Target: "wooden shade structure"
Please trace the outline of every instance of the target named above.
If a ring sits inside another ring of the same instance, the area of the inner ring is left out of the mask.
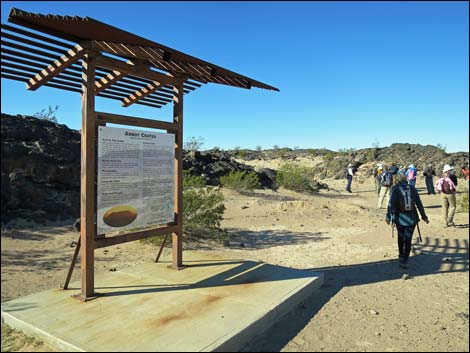
[[[120,29],[87,17],[34,14],[14,8],[9,13],[8,24],[1,24],[1,77],[25,82],[27,90],[34,90],[46,86],[80,93],[82,97],[81,172],[81,220],[80,243],[73,259],[81,252],[81,299],[85,301],[95,297],[94,286],[94,249],[162,234],[173,233],[173,246],[172,267],[182,268],[182,156],[183,134],[183,96],[208,83],[214,83],[249,89],[253,87],[279,91],[274,87]],[[98,127],[108,123],[145,127],[165,130],[175,135],[175,184],[174,207],[175,221],[159,228],[107,237],[103,234],[96,234],[96,144]],[[121,101],[123,108],[136,104],[159,108],[173,102],[173,122],[167,122],[113,114],[95,111],[95,96]]]

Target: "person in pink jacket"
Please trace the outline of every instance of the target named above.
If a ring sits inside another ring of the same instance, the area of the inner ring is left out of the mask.
[[[456,208],[456,193],[457,179],[453,173],[454,168],[447,164],[443,167],[443,174],[441,178],[436,182],[435,186],[441,195],[442,207],[442,214],[444,221],[445,227],[455,226],[453,220]]]

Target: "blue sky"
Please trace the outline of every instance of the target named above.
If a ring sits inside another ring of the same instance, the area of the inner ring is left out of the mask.
[[[255,88],[248,90],[214,84],[209,84],[185,96],[184,138],[201,136],[204,140],[203,150],[216,146],[225,149],[240,148],[273,147],[326,148],[336,150],[343,148],[367,148],[378,142],[381,147],[395,143],[442,144],[448,152],[469,151],[469,37],[469,6],[467,2],[153,2],[63,2],[38,2],[1,1],[2,23],[6,23],[10,8],[15,7],[32,12],[91,17],[279,88],[280,93]],[[12,114],[33,114],[49,106],[59,105],[57,116],[59,122],[75,129],[80,129],[80,94],[43,87],[34,92],[26,91],[24,83],[2,79],[1,101],[2,112]],[[97,110],[161,120],[171,120],[172,108],[155,109],[141,106],[121,107],[118,101],[97,98]]]

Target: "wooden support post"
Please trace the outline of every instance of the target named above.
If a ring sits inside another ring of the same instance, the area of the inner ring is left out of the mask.
[[[174,210],[177,229],[172,235],[172,268],[179,269],[183,268],[182,255],[183,216],[182,213],[183,185],[183,133],[183,97],[184,93],[183,88],[183,82],[173,85],[173,121],[178,127],[175,137],[175,160],[174,165],[175,169],[174,173],[175,177],[174,182]]]
[[[95,145],[96,128],[95,103],[95,54],[88,52],[84,57],[82,61],[82,118],[81,141],[81,250],[81,294],[77,297],[84,302],[95,298],[94,285],[94,254],[95,244],[94,244],[96,232],[94,222],[95,224],[95,160],[96,156]]]

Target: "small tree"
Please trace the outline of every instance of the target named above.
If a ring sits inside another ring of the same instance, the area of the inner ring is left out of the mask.
[[[260,145],[258,145],[255,147],[256,151],[260,152],[262,150],[262,146]]]
[[[204,139],[201,137],[189,137],[184,144],[184,149],[191,152],[200,150],[204,143]]]
[[[39,118],[40,119],[47,120],[52,122],[57,123],[57,119],[55,115],[59,107],[57,104],[53,109],[49,104],[48,109],[46,112],[46,108],[41,110],[41,111],[34,114],[33,117]]]

